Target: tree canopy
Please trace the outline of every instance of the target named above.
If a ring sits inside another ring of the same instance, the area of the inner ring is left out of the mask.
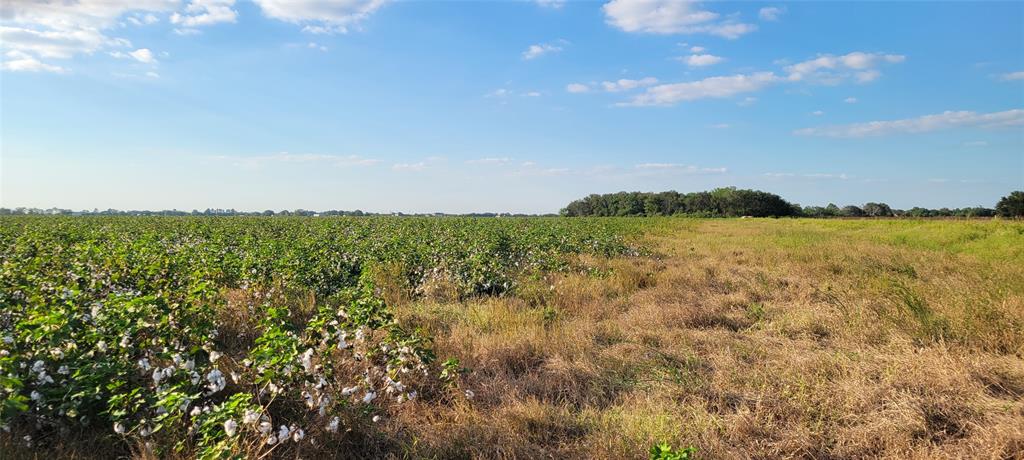
[[[657,193],[645,192],[623,192],[601,195],[593,194],[569,204],[560,213],[565,216],[636,216],[681,215],[734,217],[739,216],[769,217],[799,215],[800,208],[772,193],[728,187],[715,189],[709,192],[682,193],[671,191]]]

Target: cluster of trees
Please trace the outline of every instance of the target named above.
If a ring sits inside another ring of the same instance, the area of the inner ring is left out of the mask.
[[[622,192],[602,195],[594,194],[572,202],[561,211],[562,216],[653,216],[682,215],[708,217],[732,217],[736,216],[775,217],[793,216],[822,218],[838,217],[1024,217],[1024,192],[1016,191],[1001,199],[995,209],[982,207],[929,209],[917,207],[908,210],[894,209],[885,203],[870,202],[861,206],[851,205],[840,207],[834,204],[802,207],[788,202],[777,195],[761,191],[740,189],[731,187],[715,189],[709,192],[681,193],[673,191],[656,193],[638,192]]]
[[[715,217],[722,216],[746,216],[763,217],[800,215],[801,208],[772,193],[728,187],[715,189],[709,192],[680,193],[673,191],[656,193],[634,192],[622,192],[602,195],[594,194],[572,202],[560,212],[565,216],[637,216],[682,215]]]

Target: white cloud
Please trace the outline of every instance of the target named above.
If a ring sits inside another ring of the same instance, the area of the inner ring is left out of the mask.
[[[776,7],[764,7],[759,10],[758,15],[759,19],[763,21],[777,21],[780,17],[785,11],[784,9]]]
[[[136,60],[143,63],[152,64],[156,63],[157,61],[154,57],[152,52],[146,48],[141,48],[126,54]]]
[[[1024,71],[1020,71],[1014,72],[1004,74],[1000,76],[1000,80],[1007,81],[1024,80]]]
[[[690,51],[693,53],[702,53],[707,50],[706,49],[705,47],[698,46],[694,46],[690,48]]]
[[[811,113],[813,114],[811,115],[818,116],[824,115],[824,112],[821,110],[817,110]]]
[[[202,33],[197,29],[187,28],[174,28],[173,30],[175,34],[182,36],[189,36],[198,35]]]
[[[1024,126],[1024,109],[1015,109],[1001,112],[985,113],[980,114],[972,111],[947,111],[942,113],[906,119],[870,122],[810,128],[805,128],[794,131],[795,135],[847,138],[856,138],[897,134],[914,134],[949,129],[970,127],[994,128]]]
[[[726,167],[709,168],[675,163],[641,163],[634,166],[635,170],[648,171],[677,172],[693,174],[697,173],[710,174],[719,174],[728,172]]]
[[[485,98],[503,98],[511,95],[511,91],[502,87],[484,95]]]
[[[723,61],[725,58],[708,54],[696,54],[684,57],[678,59],[682,61],[691,67],[701,67],[716,64]]]
[[[237,12],[231,8],[234,4],[236,0],[191,0],[185,8],[184,14],[176,12],[171,15],[170,19],[171,23],[181,25],[188,28],[213,25],[220,23],[235,23],[237,19]]]
[[[143,25],[155,23],[160,19],[154,14],[172,11],[180,5],[180,0],[67,0],[63,1],[7,1],[0,4],[0,15],[3,19],[3,24],[0,28],[0,45],[6,50],[15,50],[26,54],[34,61],[39,62],[39,58],[50,58],[65,59],[84,54],[88,55],[104,49],[127,48],[132,44],[126,39],[106,35],[108,30],[126,26],[126,24]],[[22,58],[17,66],[31,66],[28,59]]]
[[[540,92],[536,91],[530,91],[523,93],[524,96],[529,97],[540,97],[542,94]]]
[[[618,92],[654,85],[659,81],[655,78],[651,77],[647,77],[638,80],[634,79],[621,79],[614,81],[605,81],[601,83],[601,87],[606,91],[611,92]]]
[[[854,97],[846,97],[848,98],[844,99],[844,102],[849,104],[853,104],[858,102],[858,99]]]
[[[693,2],[674,0],[612,0],[602,7],[608,24],[627,32],[663,34],[696,34],[701,33],[714,35],[730,39],[734,39],[757,29],[755,25],[736,22],[730,19],[721,20],[718,13],[700,9],[699,5]]]
[[[877,79],[882,74],[875,68],[884,63],[899,63],[905,61],[905,56],[892,54],[870,53],[855,51],[845,55],[837,56],[829,54],[824,54],[812,59],[789,65],[785,67],[789,79],[793,81],[801,81],[806,80],[826,84],[837,84],[844,80],[853,78],[862,83],[866,83]]]
[[[48,64],[40,61],[28,54],[17,50],[11,50],[4,54],[4,58],[0,66],[4,70],[19,72],[40,72],[63,73],[67,70],[59,66]]]
[[[154,24],[154,23],[159,22],[159,18],[152,13],[148,13],[144,15],[140,14],[136,14],[129,16],[126,18],[128,22],[134,25],[139,26]]]
[[[319,44],[315,42],[310,42],[307,44],[307,48],[311,49],[315,49],[324,52],[328,51],[328,47],[324,45]]]
[[[539,6],[547,8],[558,9],[562,8],[565,4],[567,0],[534,0]]]
[[[571,83],[566,86],[566,90],[571,93],[585,93],[590,91],[590,87],[586,84],[580,83]]]
[[[392,166],[392,170],[405,171],[421,171],[427,168],[426,162],[420,161],[422,162],[410,163],[397,163]]]
[[[510,163],[513,159],[506,157],[487,157],[489,158],[484,158],[469,160],[466,161],[466,164],[481,165],[506,165]]]
[[[150,78],[159,78],[160,76],[158,73],[151,71],[145,73],[145,75]]]
[[[0,42],[4,48],[12,49],[32,54],[39,57],[50,58],[66,59],[78,54],[90,54],[102,48],[122,46],[126,45],[128,41],[109,38],[95,29],[78,29],[38,30],[31,28],[0,26]]]
[[[525,60],[531,60],[542,56],[546,54],[557,53],[563,50],[563,47],[558,45],[547,43],[530,45],[527,50],[522,53],[522,58]]]
[[[644,93],[637,95],[630,102],[619,104],[627,106],[638,106],[673,105],[680,102],[690,101],[707,98],[724,98],[733,96],[737,94],[756,91],[782,80],[772,72],[759,72],[751,74],[739,74],[731,76],[724,76],[712,77],[697,81],[667,84],[659,85],[647,88]]]
[[[302,30],[309,33],[320,34],[347,33],[351,27],[356,27],[387,2],[383,0],[340,0],[334,1],[312,0],[254,0],[265,16],[290,23],[304,26]]]
[[[738,106],[745,107],[750,106],[756,103],[758,98],[754,97],[745,97],[744,99],[737,103]]]

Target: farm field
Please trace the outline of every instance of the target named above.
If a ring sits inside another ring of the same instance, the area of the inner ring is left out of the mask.
[[[821,458],[1014,458],[1024,451],[1024,247],[1024,224],[1018,221],[615,218],[268,218],[0,217],[0,451],[3,457],[264,458],[647,458],[654,444],[696,448],[696,458],[804,457]]]

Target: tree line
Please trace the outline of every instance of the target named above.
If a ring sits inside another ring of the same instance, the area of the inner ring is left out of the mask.
[[[660,192],[622,192],[607,194],[593,194],[568,204],[559,214],[570,217],[585,216],[609,217],[614,216],[669,216],[678,215],[698,217],[813,217],[817,218],[842,217],[1024,217],[1024,192],[1016,191],[1001,199],[994,208],[980,207],[931,209],[915,207],[908,210],[894,209],[885,203],[868,202],[860,206],[850,205],[840,207],[831,203],[826,206],[802,206],[787,201],[778,195],[762,191],[726,187],[703,192],[683,193],[674,191]]]

